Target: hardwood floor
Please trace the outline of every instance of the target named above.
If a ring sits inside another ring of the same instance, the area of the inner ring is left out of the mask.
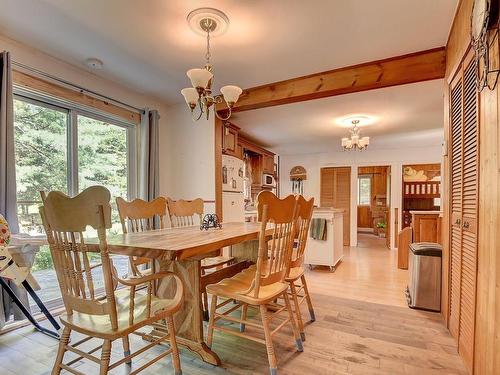
[[[455,343],[443,324],[439,314],[413,310],[406,308],[403,291],[406,284],[407,272],[396,268],[396,252],[385,249],[384,240],[378,240],[372,235],[360,235],[359,247],[346,249],[344,260],[333,273],[319,267],[308,272],[307,277],[316,313],[316,322],[307,325],[303,353],[296,353],[291,330],[283,330],[274,337],[280,374],[427,374],[466,374],[463,364],[457,353]],[[217,368],[206,364],[183,349],[181,360],[184,374],[268,374],[266,350],[263,345],[244,339],[215,332],[213,349],[221,356],[223,366]],[[1,373],[7,375],[50,374],[58,342],[27,327],[0,337],[0,355]],[[147,374],[173,374],[169,356],[143,372]],[[83,363],[77,367],[86,374],[96,374],[98,369],[93,364]],[[152,357],[153,353],[143,355],[135,362],[134,367]],[[116,343],[112,353],[118,358],[121,354],[121,343]],[[141,345],[141,341],[136,339],[132,341],[133,349]],[[112,374],[126,374],[125,368],[119,368]],[[98,346],[91,343],[89,347]]]

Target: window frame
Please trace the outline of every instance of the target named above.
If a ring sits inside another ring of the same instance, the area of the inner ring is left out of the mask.
[[[13,91],[14,99],[28,102],[35,105],[61,111],[67,113],[67,191],[70,196],[74,196],[78,194],[79,190],[78,171],[78,115],[83,116],[108,123],[112,125],[126,129],[127,155],[127,199],[130,200],[137,198],[138,175],[137,154],[137,139],[138,127],[135,123],[126,121],[122,118],[98,109],[67,100],[55,97],[49,94],[39,92],[14,84]]]
[[[363,175],[358,175],[357,188],[358,192],[357,193],[357,205],[363,207],[369,207],[371,206],[372,184],[372,176],[369,174],[361,174]],[[360,184],[362,179],[366,179],[369,180],[369,203],[367,204],[361,204],[361,193]]]

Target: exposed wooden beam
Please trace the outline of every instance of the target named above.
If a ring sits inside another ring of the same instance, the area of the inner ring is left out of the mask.
[[[443,78],[445,74],[445,47],[433,49],[390,58],[337,69],[269,84],[244,90],[232,112],[243,111],[339,95],[399,85]],[[220,111],[224,111],[227,107],[223,104],[216,108]]]
[[[13,80],[15,84],[40,92],[41,92],[70,101],[74,102],[106,112],[124,119],[125,121],[140,125],[140,114],[127,109],[77,91],[66,87],[61,86],[37,77],[15,70],[13,70]]]

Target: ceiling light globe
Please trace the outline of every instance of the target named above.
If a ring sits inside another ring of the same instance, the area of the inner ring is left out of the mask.
[[[236,103],[240,96],[242,92],[242,90],[240,87],[232,85],[226,85],[228,86],[223,86],[220,90],[227,104],[231,107]]]
[[[209,83],[213,76],[213,74],[209,71],[207,69],[203,69],[195,68],[196,69],[192,69],[188,70],[186,74],[190,78],[193,88],[201,88],[205,89],[207,88]]]
[[[181,94],[182,94],[187,104],[191,107],[196,106],[199,96],[197,90],[194,88],[185,88],[181,90]]]
[[[347,146],[348,140],[348,138],[342,138],[341,143],[343,147]]]

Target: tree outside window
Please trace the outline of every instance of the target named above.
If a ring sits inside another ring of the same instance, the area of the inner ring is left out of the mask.
[[[371,176],[359,176],[358,179],[358,205],[370,205],[371,203]]]

